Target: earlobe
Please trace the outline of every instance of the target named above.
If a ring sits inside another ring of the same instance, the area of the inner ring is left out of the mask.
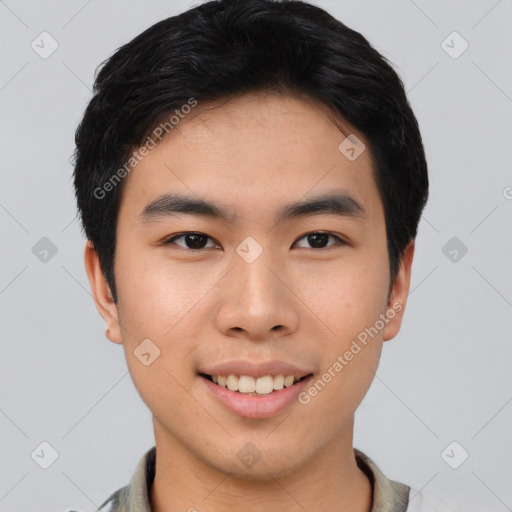
[[[109,286],[106,281],[100,264],[98,255],[91,241],[87,240],[85,247],[84,258],[85,266],[91,288],[92,295],[97,309],[100,314],[106,323],[106,335],[109,340],[115,343],[122,343],[122,337],[119,322],[117,305],[115,303]]]
[[[415,245],[412,239],[405,249],[402,257],[397,275],[394,281],[386,311],[386,325],[384,329],[384,341],[390,340],[396,336],[400,329],[404,313],[410,286],[411,270]]]

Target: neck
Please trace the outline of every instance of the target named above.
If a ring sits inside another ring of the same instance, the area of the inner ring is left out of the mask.
[[[196,456],[155,421],[156,459],[156,472],[150,495],[153,512],[196,511],[202,512],[239,511],[242,503],[245,512],[261,512],[277,508],[282,512],[333,510],[348,512],[370,512],[372,505],[372,487],[367,477],[357,465],[352,445],[352,422],[349,431],[304,465],[282,476],[275,477],[270,472],[266,478],[250,479],[237,476],[232,473],[221,471]]]

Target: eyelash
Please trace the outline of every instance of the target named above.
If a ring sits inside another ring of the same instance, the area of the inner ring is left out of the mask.
[[[315,234],[326,235],[332,237],[336,239],[336,243],[321,248],[317,248],[311,247],[310,249],[318,251],[323,251],[336,246],[348,245],[349,244],[338,236],[330,232],[316,231],[306,233],[297,239],[297,241],[301,240],[311,235],[317,235]],[[164,245],[177,245],[174,241],[189,235],[196,235],[207,238],[211,240],[215,240],[213,238],[203,233],[197,232],[185,232],[174,236],[164,241]],[[212,248],[205,248],[195,249],[184,247],[178,245],[179,248],[191,251],[197,252]]]

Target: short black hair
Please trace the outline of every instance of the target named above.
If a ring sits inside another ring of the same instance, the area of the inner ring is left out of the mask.
[[[95,79],[93,96],[76,131],[74,185],[84,233],[97,251],[101,267],[116,303],[117,297],[114,274],[117,221],[123,182],[115,186],[127,172],[131,152],[150,139],[155,128],[181,109],[192,101],[205,102],[227,99],[249,93],[276,91],[301,95],[322,102],[339,118],[349,122],[364,135],[369,145],[375,179],[384,208],[387,238],[391,284],[395,278],[407,244],[416,237],[419,220],[428,197],[428,172],[422,140],[417,121],[408,101],[402,82],[389,61],[371,46],[365,37],[345,25],[320,8],[299,0],[213,0],[156,23],[119,49],[101,65]]]

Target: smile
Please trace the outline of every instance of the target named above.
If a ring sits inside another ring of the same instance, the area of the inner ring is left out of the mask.
[[[290,387],[311,375],[311,373],[302,377],[291,375],[268,375],[260,377],[255,377],[247,375],[241,375],[239,376],[231,374],[227,375],[215,375],[199,374],[203,377],[218,385],[231,391],[250,396],[265,396],[277,391]]]
[[[199,373],[200,380],[206,387],[207,396],[211,397],[212,401],[236,416],[245,418],[258,419],[270,418],[290,407],[295,403],[299,403],[298,397],[306,388],[313,377],[312,373],[301,376],[279,374],[275,375],[263,375],[259,377],[248,375],[237,375],[233,374],[223,375],[212,375],[204,373]]]

